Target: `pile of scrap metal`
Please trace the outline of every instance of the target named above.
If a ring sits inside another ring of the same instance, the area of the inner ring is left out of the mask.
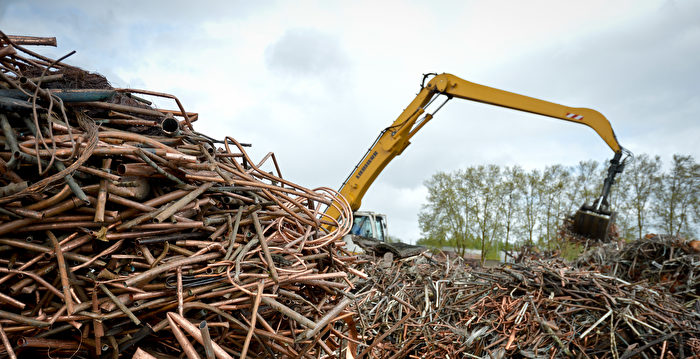
[[[685,250],[688,246],[678,241],[665,241],[655,238],[630,243],[617,252],[607,251],[604,257],[593,254],[585,255],[576,266],[557,259],[536,258],[495,268],[467,268],[461,258],[436,262],[428,253],[387,263],[386,258],[378,260],[367,258],[362,268],[370,277],[356,284],[358,289],[353,291],[357,307],[355,321],[358,327],[359,351],[374,357],[411,358],[674,358],[697,357],[700,353],[700,307],[698,292],[700,257]]]
[[[694,308],[700,314],[700,240],[688,241],[678,236],[649,234],[642,239],[622,244],[612,243],[592,249],[581,256],[574,263],[578,268],[598,271],[607,275],[613,276],[627,282],[642,283],[658,291],[670,294],[690,308]]]
[[[30,51],[22,44],[43,44],[45,39],[0,35],[0,175],[0,357],[131,357],[187,358],[275,357],[318,357],[340,351],[344,335],[333,329],[334,322],[351,317],[347,292],[352,288],[348,276],[364,274],[350,267],[353,257],[344,252],[342,239],[352,221],[348,204],[327,188],[311,190],[283,179],[271,153],[256,165],[239,142],[227,136],[223,142],[194,131],[193,123],[198,115],[186,111],[174,96],[148,91],[112,88],[104,78]],[[177,110],[155,109],[144,96],[163,97],[176,104]],[[322,213],[326,205],[339,206],[341,224]]]
[[[532,252],[519,262],[495,268],[470,268],[462,258],[430,254],[420,247],[381,243],[365,243],[366,252],[379,256],[353,256],[344,249],[343,238],[352,222],[349,205],[335,191],[325,188],[311,190],[283,179],[273,154],[255,164],[237,139],[216,140],[193,130],[198,114],[186,111],[176,97],[151,91],[113,88],[105,78],[27,50],[23,45],[56,44],[50,39],[7,36],[0,34],[0,357],[219,358],[245,357],[520,358],[680,358],[700,355],[697,244],[657,235],[618,248],[611,243],[583,256],[573,265]],[[159,97],[174,102],[176,110],[156,109],[145,97]],[[337,206],[339,219],[324,214],[325,206]]]

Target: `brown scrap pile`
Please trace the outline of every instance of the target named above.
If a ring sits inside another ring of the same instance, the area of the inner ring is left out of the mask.
[[[622,244],[620,248],[614,243],[595,248],[583,254],[575,263],[577,267],[586,269],[595,270],[628,282],[646,282],[657,290],[669,293],[690,307],[694,306],[700,313],[700,249],[698,241],[689,242],[677,236],[649,234],[645,238]]]
[[[364,269],[370,277],[354,293],[358,307],[358,338],[368,343],[359,347],[360,352],[384,358],[564,358],[684,358],[700,354],[700,333],[698,312],[690,310],[671,297],[640,284],[631,284],[611,276],[570,267],[560,260],[540,260],[496,268],[466,270],[461,260],[437,262],[424,255],[396,261],[390,266],[385,263],[373,264],[370,260]]]
[[[349,206],[330,189],[310,190],[283,179],[272,154],[255,164],[235,139],[215,140],[194,131],[192,124],[198,115],[186,112],[176,97],[152,92],[111,88],[104,78],[38,55],[20,45],[34,40],[0,34],[0,120],[3,129],[0,139],[0,316],[0,357],[132,357],[210,357],[317,357],[341,350],[342,334],[332,329],[334,322],[348,317],[349,273],[363,275],[349,266],[353,258],[341,249],[349,221]],[[134,93],[171,98],[179,108],[174,111],[155,109]],[[345,226],[323,216],[321,209],[327,205],[339,206]]]

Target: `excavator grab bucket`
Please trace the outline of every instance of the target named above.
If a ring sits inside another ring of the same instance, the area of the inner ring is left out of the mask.
[[[605,212],[595,211],[593,208],[583,205],[576,213],[574,217],[574,225],[573,229],[575,233],[579,234],[588,238],[603,241],[607,241],[610,227],[613,221],[614,214]]]
[[[603,241],[609,240],[608,232],[614,219],[614,212],[610,210],[608,199],[612,185],[615,183],[615,177],[623,171],[627,159],[632,153],[624,149],[615,153],[608,169],[608,173],[604,181],[602,192],[600,197],[590,206],[583,204],[574,217],[574,224],[573,231],[588,238]],[[621,161],[623,151],[629,156]]]

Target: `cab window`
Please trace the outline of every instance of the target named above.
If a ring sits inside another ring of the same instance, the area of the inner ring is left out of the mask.
[[[385,222],[385,218],[377,215],[376,220],[376,229],[377,237],[376,239],[380,241],[385,242],[385,237],[386,235],[385,230],[386,226]]]
[[[351,232],[352,234],[364,237],[372,238],[372,231],[370,218],[366,216],[355,216],[355,220]]]

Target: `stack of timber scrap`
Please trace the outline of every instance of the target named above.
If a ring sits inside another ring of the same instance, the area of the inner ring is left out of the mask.
[[[354,258],[343,251],[342,238],[352,220],[348,204],[327,187],[311,190],[283,179],[272,153],[256,164],[247,154],[242,144],[230,137],[218,141],[194,130],[198,114],[187,112],[175,96],[150,91],[112,88],[105,78],[30,51],[22,45],[48,44],[46,39],[0,35],[0,175],[0,357],[146,358],[317,357],[339,352],[346,337],[332,327],[350,316],[349,305],[350,276],[363,274],[350,266]],[[153,108],[145,95],[171,99],[176,111]],[[343,215],[338,221],[323,215],[322,209],[329,205],[337,206]]]

